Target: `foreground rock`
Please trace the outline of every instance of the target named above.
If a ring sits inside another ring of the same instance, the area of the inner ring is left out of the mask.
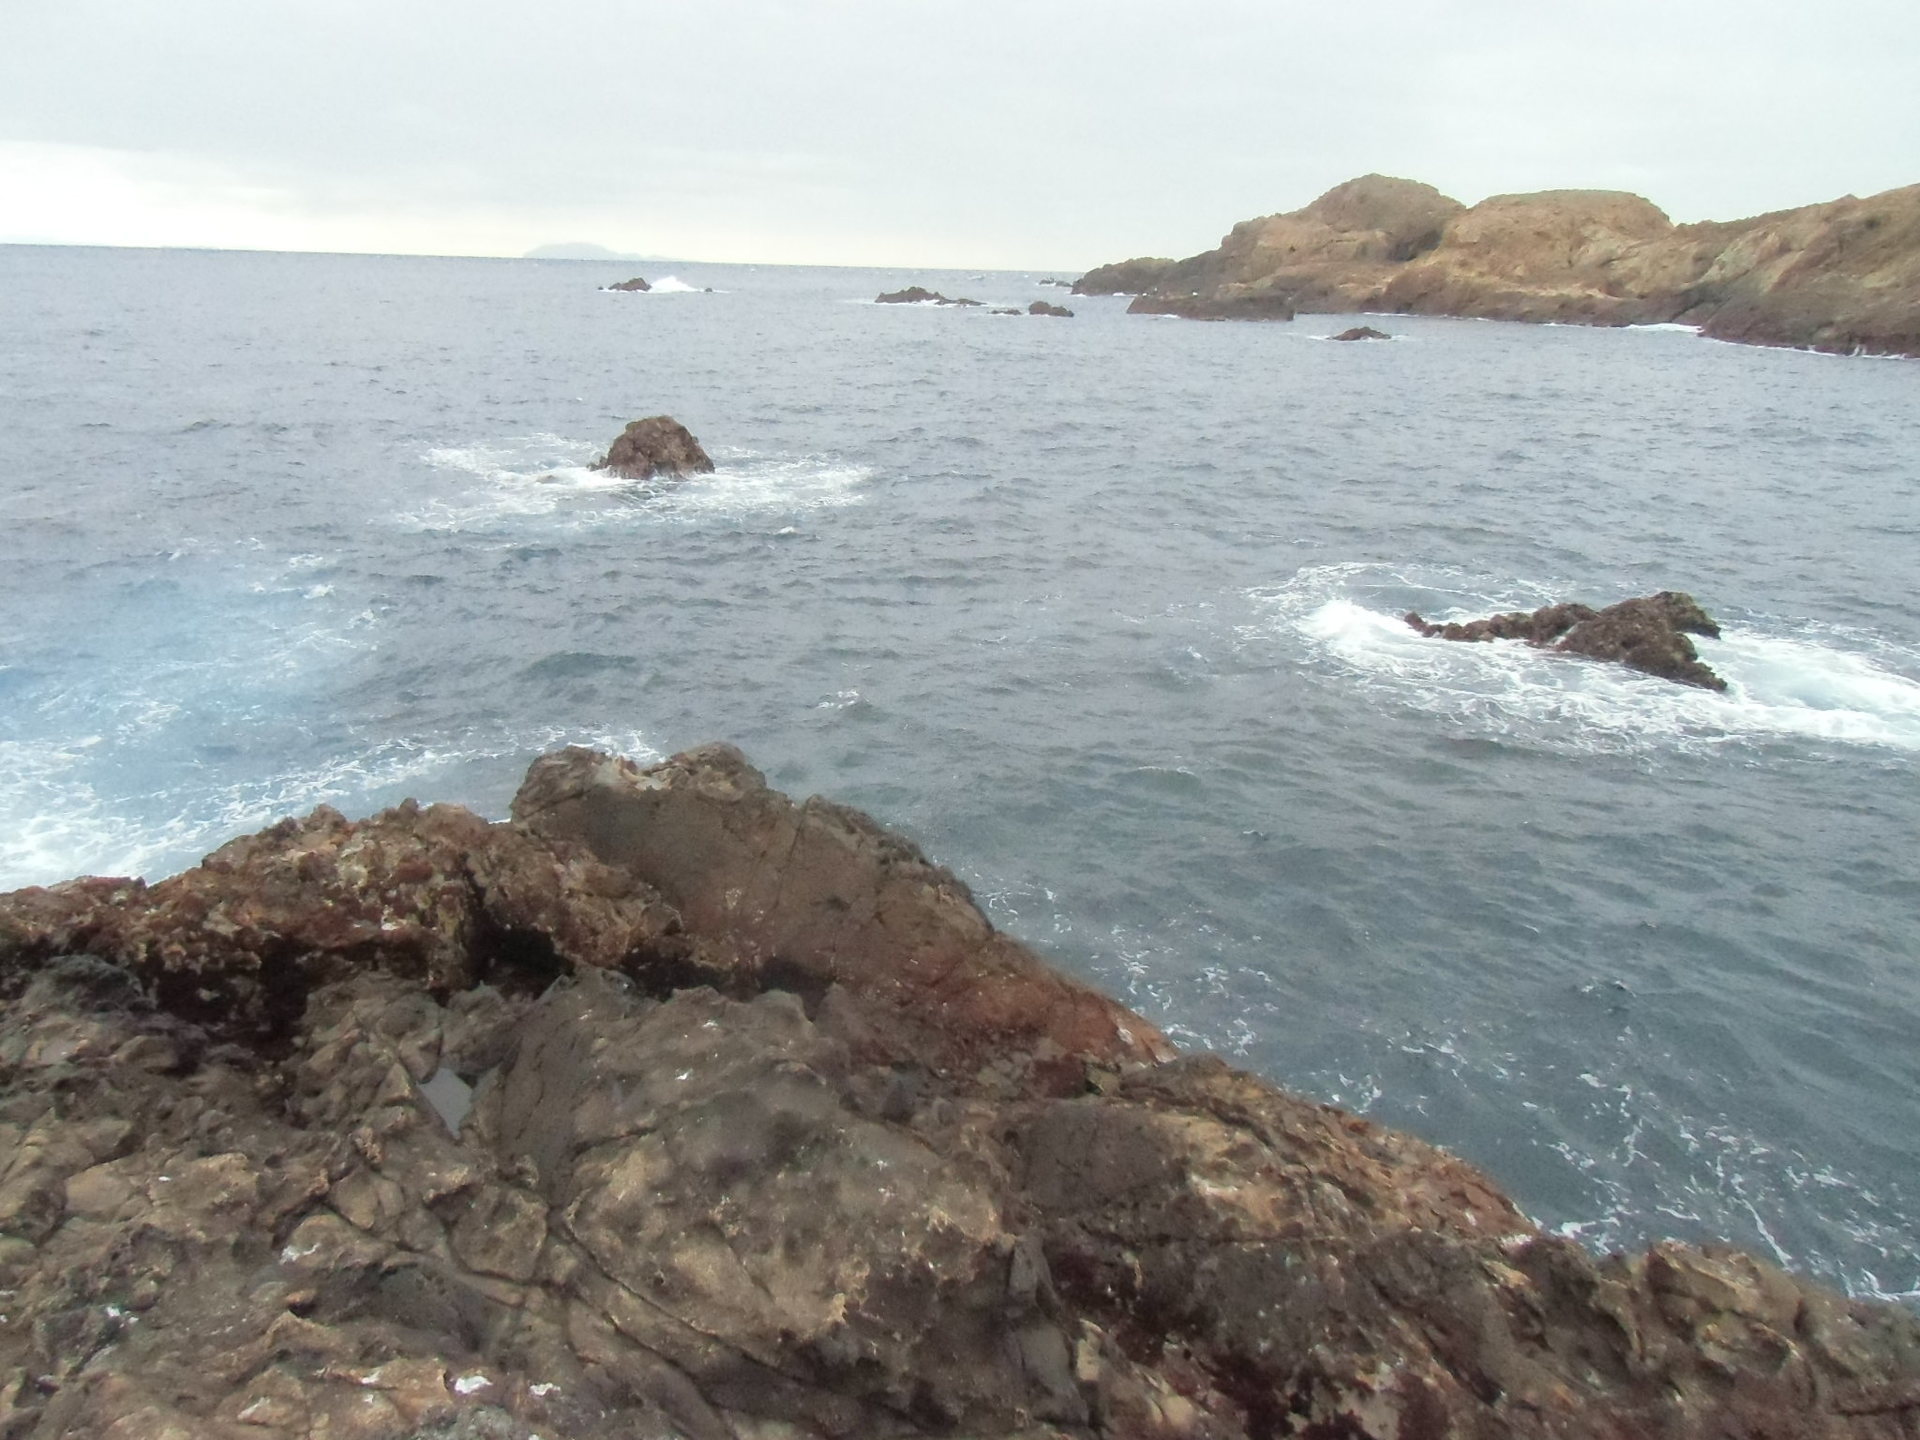
[[[659,476],[682,477],[691,474],[712,472],[716,467],[697,440],[686,428],[670,417],[656,416],[630,422],[606,455],[592,467],[627,479],[646,480]]]
[[[354,824],[324,809],[227,846],[196,870],[155,885],[101,879],[0,897],[0,1287],[0,1436],[146,1440],[482,1437],[974,1437],[1907,1436],[1920,1387],[1920,1324],[1903,1310],[1850,1302],[1735,1252],[1672,1245],[1599,1260],[1532,1227],[1482,1174],[1419,1141],[1284,1094],[1207,1056],[1176,1058],[1152,1027],[994,932],[955,878],[854,810],[778,796],[734,750],[712,746],[650,769],[578,749],[536,763],[506,825],[412,804]]]
[[[1301,209],[1237,224],[1216,249],[1178,262],[1130,261],[1092,271],[1075,287],[1101,294],[1122,279],[1140,288],[1147,313],[1189,313],[1270,297],[1304,312],[1416,313],[1612,325],[1660,322],[1692,323],[1716,338],[1836,351],[1920,355],[1920,185],[1735,221],[1677,225],[1642,197],[1620,192],[1565,190],[1491,197],[1470,208],[1418,182],[1369,174],[1336,187]]]
[[[1512,639],[1562,652],[1621,664],[1675,682],[1724,692],[1727,683],[1700,660],[1688,634],[1719,638],[1720,629],[1687,593],[1664,591],[1652,596],[1632,599],[1598,610],[1577,602],[1552,605],[1530,612],[1510,612],[1471,622],[1435,624],[1410,611],[1404,618],[1409,625],[1428,637],[1466,641]]]
[[[1331,337],[1334,341],[1349,342],[1372,340],[1387,340],[1392,338],[1389,334],[1369,326],[1360,326],[1351,328]]]
[[[626,281],[614,283],[604,288],[610,291],[631,292],[647,292],[652,288],[648,281],[641,277],[634,277]]]

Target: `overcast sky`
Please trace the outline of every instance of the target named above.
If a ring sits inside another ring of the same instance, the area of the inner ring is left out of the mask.
[[[1492,193],[1559,187],[1631,188],[1683,220],[1732,217],[1920,182],[1920,0],[1377,0],[1356,4],[1192,0],[1184,5],[1082,0],[546,0],[0,0],[0,241],[514,255],[546,242],[589,241],[621,250],[696,259],[1077,270],[1134,254],[1184,255],[1211,247],[1235,220],[1299,206],[1338,181],[1373,170],[1423,180],[1470,204]]]

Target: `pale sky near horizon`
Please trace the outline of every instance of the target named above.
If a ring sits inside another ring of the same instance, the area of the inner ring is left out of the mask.
[[[1375,0],[1370,4],[1012,0],[548,0],[0,0],[0,242],[512,255],[560,241],[699,260],[1078,270],[1135,254],[1187,255],[1211,247],[1234,221],[1302,205],[1333,184],[1372,170],[1426,181],[1461,200],[1540,188],[1625,188],[1648,196],[1678,220],[1724,219],[1920,182],[1920,3],[1910,0],[1616,0],[1606,5],[1515,0]]]

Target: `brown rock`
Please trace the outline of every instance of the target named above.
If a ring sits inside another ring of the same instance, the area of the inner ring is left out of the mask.
[[[943,305],[952,303],[942,294],[917,286],[911,286],[898,291],[882,293],[876,297],[875,304],[907,304],[934,303]]]
[[[1701,326],[1716,338],[1854,352],[1920,355],[1920,185],[1732,222],[1676,225],[1646,199],[1622,192],[1566,190],[1491,197],[1468,209],[1422,184],[1369,175],[1335,188],[1300,210],[1240,223],[1212,251],[1143,272],[1145,299],[1168,307],[1152,311],[1219,319],[1232,311],[1210,309],[1251,293],[1284,297],[1300,311],[1407,312],[1610,325],[1677,321]]]
[[[1071,287],[1072,293],[1084,295],[1139,294],[1153,288],[1176,263],[1170,259],[1142,257],[1094,268],[1080,277]]]
[[[1701,661],[1687,634],[1719,637],[1719,628],[1688,594],[1666,591],[1650,596],[1623,601],[1599,611],[1578,603],[1562,603],[1530,612],[1504,613],[1476,621],[1435,624],[1410,611],[1404,618],[1409,625],[1428,637],[1465,641],[1512,639],[1566,653],[1620,663],[1659,677],[1704,688],[1726,690],[1726,682]]]
[[[1286,1094],[1207,1055],[1173,1059],[1145,1022],[1056,974],[987,925],[954,878],[853,810],[777,796],[735,751],[712,746],[649,769],[575,750],[536,763],[508,826],[415,806],[351,824],[328,812],[234,843],[198,870],[151,887],[94,883],[0,896],[1,1192],[0,1435],[286,1439],[526,1436],[903,1440],[918,1436],[1075,1437],[1615,1440],[1629,1436],[1906,1437],[1920,1380],[1920,1321],[1897,1307],[1857,1303],[1730,1250],[1662,1243],[1643,1255],[1599,1257],[1538,1231],[1484,1174],[1416,1139]],[[635,896],[684,920],[682,953],[624,951]],[[452,1134],[422,1088],[446,1065],[475,1087],[472,1113]],[[244,1013],[260,975],[309,978],[267,1033]],[[176,1042],[180,1065],[157,1072],[116,1058],[153,1033]],[[368,892],[338,936],[303,915],[351,896],[347,875]],[[360,929],[374,915],[434,942],[381,945]],[[1695,630],[1712,622],[1671,594],[1640,602]],[[298,952],[312,933],[325,959],[237,959],[238,946]],[[475,892],[456,906],[434,876]]]
[[[1129,314],[1170,315],[1199,320],[1255,320],[1288,321],[1295,317],[1293,303],[1287,295],[1267,293],[1217,293],[1213,294],[1162,295],[1158,294],[1137,296],[1128,307]]]
[[[1055,305],[1042,301],[1037,300],[1030,303],[1027,311],[1028,315],[1062,318],[1072,318],[1074,312],[1066,307]]]
[[[712,472],[716,467],[690,431],[668,416],[654,416],[629,423],[605,456],[592,467],[629,479],[644,480],[658,476],[681,477],[691,474]]]
[[[1393,338],[1388,334],[1369,326],[1359,326],[1350,328],[1332,337],[1334,341],[1348,342],[1368,340],[1385,340]]]
[[[610,291],[629,292],[646,292],[652,288],[648,281],[641,277],[634,277],[628,280],[611,284],[604,288]]]

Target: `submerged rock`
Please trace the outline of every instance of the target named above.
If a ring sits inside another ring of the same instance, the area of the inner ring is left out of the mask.
[[[1284,1093],[1209,1056],[1177,1057],[1152,1026],[995,932],[957,879],[856,810],[775,793],[736,750],[711,746],[650,768],[575,748],[535,763],[506,823],[411,803],[356,824],[324,809],[224,847],[199,868],[155,885],[99,879],[0,896],[0,1435],[277,1440],[502,1435],[756,1437],[1482,1437],[1903,1436],[1920,1374],[1920,1322],[1896,1307],[1853,1302],[1733,1251],[1672,1244],[1600,1259],[1534,1228],[1480,1171],[1415,1139]]]
[[[1387,340],[1392,338],[1389,334],[1369,326],[1359,326],[1350,328],[1330,338],[1336,341],[1347,342],[1370,340]]]
[[[629,479],[644,480],[657,476],[682,477],[689,474],[713,472],[714,464],[697,440],[683,425],[667,416],[654,416],[629,423],[605,456],[592,467]]]
[[[610,291],[633,292],[646,292],[652,288],[648,281],[641,277],[634,277],[626,281],[611,284],[603,288]]]
[[[1404,618],[1410,626],[1429,637],[1465,641],[1512,639],[1562,652],[1611,661],[1675,682],[1724,691],[1727,683],[1700,660],[1687,634],[1718,638],[1721,630],[1688,594],[1663,590],[1654,596],[1631,599],[1599,610],[1576,602],[1546,606],[1532,612],[1508,612],[1476,621],[1435,624],[1410,611]]]

